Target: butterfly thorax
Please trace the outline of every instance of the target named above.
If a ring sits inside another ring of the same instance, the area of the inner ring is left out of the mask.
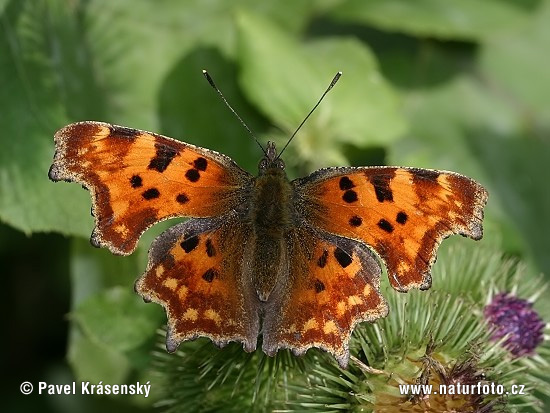
[[[250,219],[253,231],[252,248],[253,266],[256,272],[252,275],[259,300],[266,301],[281,275],[287,270],[284,264],[287,260],[285,246],[285,235],[292,226],[292,188],[284,170],[284,163],[277,157],[274,144],[270,142],[267,147],[266,156],[260,161],[259,170],[259,176],[255,179],[253,193]]]
[[[288,226],[292,224],[291,219],[291,211],[292,187],[286,175],[284,162],[277,155],[277,151],[273,142],[268,142],[264,158],[260,161],[258,177],[255,179],[251,209],[252,213],[252,220],[255,232],[264,236],[282,236]]]

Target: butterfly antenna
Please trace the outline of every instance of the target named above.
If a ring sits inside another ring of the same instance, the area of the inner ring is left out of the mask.
[[[263,153],[267,156],[267,154],[265,150],[259,142],[254,134],[251,130],[238,114],[231,106],[226,99],[222,93],[218,88],[214,82],[212,78],[206,70],[202,70],[204,76],[211,86],[219,95],[225,104],[236,117],[248,132],[261,149]]]
[[[279,158],[301,128],[316,109],[327,94],[334,86],[342,75],[342,71],[338,71],[335,75],[330,84],[318,101],[308,114],[300,124],[282,149],[277,157],[277,159]]]

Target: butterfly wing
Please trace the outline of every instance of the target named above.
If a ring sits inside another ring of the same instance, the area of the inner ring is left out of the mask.
[[[428,289],[431,284],[430,269],[436,258],[436,251],[441,241],[452,234],[460,234],[477,240],[482,237],[483,208],[486,203],[488,195],[485,189],[476,182],[464,176],[451,172],[411,168],[381,167],[364,167],[360,168],[328,168],[317,171],[308,177],[292,181],[299,196],[297,204],[307,223],[324,231],[362,241],[369,245],[385,262],[391,284],[395,289],[404,292],[413,288]]]
[[[234,211],[219,218],[193,219],[168,229],[155,240],[149,252],[149,260],[147,270],[135,284],[136,291],[147,301],[153,301],[165,307],[168,317],[167,350],[174,351],[181,341],[193,339],[200,336],[209,338],[220,346],[230,341],[241,341],[246,351],[255,350],[259,326],[257,299],[251,286],[249,277],[243,277],[242,266],[244,251],[243,246],[250,235],[250,229],[240,222]]]
[[[271,355],[281,348],[291,348],[296,355],[304,354],[310,347],[318,347],[333,354],[342,367],[346,367],[349,357],[349,339],[356,324],[363,321],[373,321],[386,315],[388,311],[386,303],[379,291],[380,267],[372,252],[361,243],[353,240],[313,231],[306,227],[300,227],[290,233],[287,243],[289,252],[289,278],[278,285],[265,311],[263,339],[263,350]]]
[[[66,180],[80,183],[91,191],[93,204],[92,210],[96,223],[91,240],[94,245],[108,247],[113,253],[127,255],[133,251],[141,234],[152,225],[167,218],[183,216],[206,217],[221,215],[241,205],[243,201],[244,191],[252,177],[240,168],[229,158],[221,154],[149,132],[97,122],[79,122],[64,127],[55,134],[56,151],[49,175],[53,181]]]

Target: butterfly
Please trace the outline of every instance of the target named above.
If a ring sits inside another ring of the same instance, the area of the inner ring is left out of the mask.
[[[245,171],[226,155],[154,133],[95,121],[84,121],[65,126],[55,134],[56,153],[49,174],[50,180],[78,182],[90,191],[95,225],[91,237],[93,246],[108,248],[114,254],[127,255],[133,252],[142,233],[160,221],[175,217],[192,217],[163,232],[153,243],[149,251],[147,268],[135,284],[135,290],[146,301],[161,304],[167,312],[167,350],[173,353],[181,342],[206,336],[219,346],[235,341],[242,343],[244,350],[250,352],[257,348],[258,335],[262,335],[262,350],[269,356],[286,347],[300,356],[313,346],[331,353],[343,368],[348,364],[350,335],[359,322],[372,322],[388,314],[388,306],[380,292],[381,262],[385,264],[391,285],[398,291],[406,292],[413,288],[428,289],[431,284],[430,271],[440,242],[453,233],[479,240],[482,236],[483,209],[488,197],[487,191],[474,180],[453,172],[405,167],[334,167],[317,170],[308,176],[290,181],[273,142],[267,143],[256,177]]]

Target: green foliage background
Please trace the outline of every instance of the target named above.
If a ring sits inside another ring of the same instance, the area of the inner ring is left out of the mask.
[[[335,165],[404,165],[452,170],[472,176],[490,190],[483,243],[526,260],[530,272],[550,274],[548,235],[550,228],[550,75],[550,0],[367,0],[269,1],[129,0],[0,0],[0,255],[6,285],[2,307],[7,332],[2,343],[3,366],[7,407],[19,410],[26,406],[47,411],[150,410],[150,399],[22,396],[17,388],[22,381],[66,383],[75,379],[117,383],[146,380],[156,329],[165,319],[159,306],[145,305],[133,294],[132,283],[144,269],[148,244],[166,225],[147,231],[132,257],[117,257],[91,247],[87,241],[92,229],[89,194],[77,185],[50,182],[46,175],[54,153],[53,134],[59,128],[76,120],[99,120],[150,130],[223,152],[254,174],[261,153],[203,79],[200,69],[207,68],[231,103],[264,143],[269,138],[281,144],[289,136],[339,69],[344,76],[294,141],[285,158],[292,178],[321,167]]]

